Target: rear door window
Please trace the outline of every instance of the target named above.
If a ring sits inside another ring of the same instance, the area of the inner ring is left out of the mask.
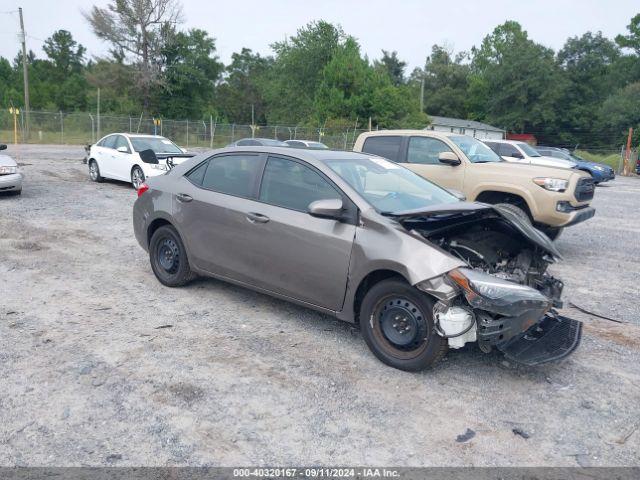
[[[402,136],[372,136],[365,140],[362,151],[366,153],[374,154],[396,162],[400,161],[400,153],[402,141]]]
[[[201,184],[203,188],[231,195],[248,198],[253,198],[259,175],[263,164],[260,155],[241,154],[243,155],[222,155],[211,158],[209,162]],[[196,179],[199,172],[193,172]]]
[[[269,157],[264,173],[260,189],[259,200],[266,203],[298,211],[306,212],[310,203],[323,199],[342,199],[341,195],[329,182],[313,169],[301,163],[286,159],[275,157]]]
[[[439,154],[443,152],[452,152],[451,148],[442,141],[438,139],[429,137],[421,137],[411,137],[409,141],[408,155],[407,159],[409,163],[426,164],[440,164],[439,159]]]
[[[185,175],[190,181],[196,185],[201,186],[203,181],[207,166],[208,166],[208,161],[205,161],[190,171]]]

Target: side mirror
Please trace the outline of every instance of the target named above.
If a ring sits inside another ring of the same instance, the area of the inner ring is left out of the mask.
[[[149,149],[138,152],[141,159],[144,163],[153,164],[158,164],[159,162],[157,157],[154,151],[150,149]]]
[[[461,201],[466,201],[467,199],[466,195],[460,191],[459,191],[455,189],[447,189],[447,191]]]
[[[312,216],[320,218],[339,220],[341,219],[343,210],[343,203],[341,199],[323,199],[312,202],[308,207],[308,213]]]
[[[461,164],[461,161],[455,153],[451,152],[441,152],[438,158],[439,162],[450,166],[457,166]]]
[[[116,149],[119,152],[124,153],[128,153],[129,151],[129,149],[125,146],[121,146]]]
[[[7,145],[5,144],[0,144],[0,150],[4,150],[7,149]]]

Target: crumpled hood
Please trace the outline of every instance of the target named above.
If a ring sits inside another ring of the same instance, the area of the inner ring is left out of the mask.
[[[392,213],[386,215],[397,220],[413,218],[424,218],[443,217],[459,215],[479,215],[493,211],[507,221],[518,231],[524,236],[536,245],[557,259],[561,259],[562,256],[553,243],[546,235],[538,230],[530,224],[511,212],[498,206],[485,204],[477,202],[456,202],[449,204],[444,204],[436,205],[425,208]]]

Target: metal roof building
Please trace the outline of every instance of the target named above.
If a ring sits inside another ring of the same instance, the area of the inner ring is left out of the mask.
[[[480,139],[503,139],[505,135],[505,130],[480,122],[472,120],[467,120],[447,117],[435,116],[430,115],[431,123],[425,130],[431,130],[443,132],[458,133],[471,136]]]

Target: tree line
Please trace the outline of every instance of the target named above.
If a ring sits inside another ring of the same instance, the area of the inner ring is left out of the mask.
[[[301,27],[295,35],[271,45],[272,55],[264,56],[245,47],[232,55],[229,65],[224,65],[216,54],[215,38],[202,29],[184,29],[181,8],[177,0],[113,0],[106,8],[95,7],[83,14],[94,33],[111,47],[107,56],[89,59],[85,47],[77,43],[70,32],[59,29],[43,42],[44,59],[28,52],[31,110],[95,111],[98,87],[101,93],[101,112],[120,114],[145,114],[169,118],[208,119],[211,114],[221,122],[244,124],[276,124],[330,127],[368,127],[369,121],[378,128],[421,128],[429,123],[428,114],[480,120],[516,133],[533,133],[543,142],[594,149],[619,146],[630,126],[640,130],[640,13],[631,19],[626,31],[610,40],[597,31],[570,38],[558,52],[533,41],[519,23],[509,20],[486,35],[479,46],[456,54],[444,45],[434,45],[421,68],[408,72],[407,65],[396,52],[382,51],[381,58],[372,60],[362,53],[360,43],[337,25],[320,20]],[[0,105],[23,105],[22,56],[18,54],[13,61],[0,57]]]

